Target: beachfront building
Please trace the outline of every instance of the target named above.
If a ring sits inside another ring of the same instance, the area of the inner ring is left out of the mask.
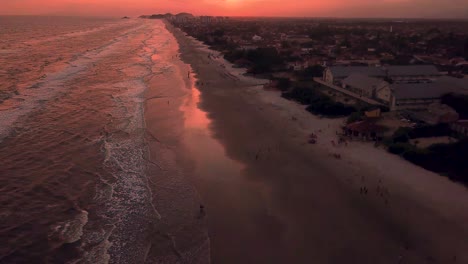
[[[388,86],[384,86],[378,87],[375,91],[375,99],[378,101],[387,105],[390,105],[390,103],[392,100],[392,90],[389,84]]]
[[[436,67],[432,65],[405,65],[403,66],[388,66],[384,67],[388,78],[394,83],[409,83],[428,82],[432,82],[443,75],[438,71]]]
[[[448,76],[444,76],[440,78],[436,80],[436,82],[449,87],[453,90],[454,93],[463,94],[468,95],[468,78],[457,78]]]
[[[403,66],[391,66],[379,67],[375,66],[371,67],[367,66],[335,66],[329,67],[324,71],[323,80],[331,84],[337,85],[341,85],[341,82],[352,74],[359,74],[381,79],[386,79],[390,80],[394,83],[410,83],[431,82],[442,76],[435,66],[431,65],[405,65]]]
[[[353,73],[342,81],[342,87],[355,93],[363,97],[372,98],[376,98],[376,91],[381,90],[389,86],[389,83],[381,79],[372,77],[359,73]]]
[[[459,121],[459,115],[454,109],[447,105],[443,104],[432,104],[428,106],[428,107],[421,111],[405,111],[409,117],[413,120],[417,120],[424,123],[432,125],[443,124],[450,124]]]
[[[331,84],[340,86],[342,81],[348,77],[352,74],[359,74],[364,75],[370,77],[381,78],[385,78],[386,74],[382,68],[375,67],[359,66],[332,66],[325,69],[323,76],[324,81]]]
[[[460,120],[456,122],[450,124],[451,129],[457,133],[465,137],[468,137],[468,120]]]
[[[372,120],[363,120],[346,125],[343,129],[344,135],[345,135],[353,139],[370,140],[378,140],[382,139],[386,128],[380,125],[376,124],[376,122]]]
[[[376,97],[387,104],[391,110],[418,109],[427,108],[428,105],[435,103],[439,103],[442,96],[453,91],[450,87],[435,82],[433,83],[396,83],[381,89],[376,92]]]

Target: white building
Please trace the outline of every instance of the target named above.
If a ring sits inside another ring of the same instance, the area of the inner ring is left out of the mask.
[[[262,37],[258,36],[259,35],[254,35],[252,38],[252,40],[256,42],[261,41],[262,41]]]
[[[332,66],[325,69],[323,79],[327,82],[336,85],[341,85],[341,81],[348,77],[352,74],[358,74],[365,75],[369,77],[382,78],[382,79],[386,76],[385,72],[380,68],[376,67],[358,66]]]
[[[389,66],[383,67],[387,74],[387,77],[395,83],[402,83],[431,82],[443,75],[438,71],[436,67],[432,65],[407,65],[403,66]]]
[[[433,83],[397,83],[377,90],[376,97],[380,100],[388,104],[391,110],[414,109],[425,109],[429,105],[435,103],[439,103],[442,96],[453,91],[451,87],[435,82]]]
[[[383,79],[387,78],[391,80],[395,83],[410,83],[429,82],[433,82],[442,75],[434,65],[407,65],[405,66],[388,66],[384,67],[368,66],[334,66],[327,68],[324,72],[324,81],[337,85],[341,85],[341,81],[354,73],[362,74],[371,77],[379,78]]]
[[[381,79],[367,76],[367,75],[357,73],[353,73],[342,81],[342,87],[355,93],[361,96],[369,98],[376,98],[376,92],[385,88],[389,86],[389,83]]]

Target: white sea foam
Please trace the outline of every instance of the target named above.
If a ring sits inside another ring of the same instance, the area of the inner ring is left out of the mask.
[[[147,156],[147,147],[144,137],[145,133],[144,110],[144,93],[148,87],[144,79],[153,74],[151,70],[153,62],[151,58],[154,48],[142,48],[133,62],[126,65],[120,72],[126,76],[124,81],[112,85],[121,92],[112,94],[116,106],[111,114],[125,121],[116,127],[121,131],[115,135],[111,133],[104,139],[103,150],[105,157],[105,165],[112,174],[115,180],[110,184],[103,181],[105,184],[109,184],[112,191],[110,197],[108,191],[99,193],[95,198],[103,199],[106,206],[106,215],[110,215],[115,227],[109,234],[112,245],[108,248],[108,252],[116,263],[127,263],[135,260],[130,256],[138,256],[144,259],[145,249],[141,247],[137,247],[136,243],[142,243],[146,231],[143,227],[151,218],[160,219],[160,215],[152,201],[153,197],[147,176],[147,163],[144,157]],[[148,46],[148,42],[142,42]],[[122,137],[122,131],[126,135]]]
[[[58,223],[56,226],[54,226],[49,234],[49,239],[58,240],[64,243],[73,243],[79,240],[83,234],[83,228],[88,221],[88,212],[81,210],[75,217],[67,221]]]
[[[82,258],[68,263],[69,264],[82,263],[105,264],[109,263],[110,259],[110,254],[109,256],[108,251],[112,244],[109,240],[109,238],[112,232],[113,228],[107,231],[103,230],[95,230],[88,234],[87,235],[87,241],[84,241],[82,246],[87,248],[88,244],[94,245],[90,249],[85,251]]]

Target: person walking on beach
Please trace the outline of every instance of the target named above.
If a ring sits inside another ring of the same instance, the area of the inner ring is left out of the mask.
[[[205,212],[205,208],[203,204],[200,204],[199,217],[197,218],[202,218],[204,217],[206,213]]]

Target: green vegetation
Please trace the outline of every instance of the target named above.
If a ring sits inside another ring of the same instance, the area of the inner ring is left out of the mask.
[[[304,70],[297,73],[298,78],[302,80],[312,79],[312,78],[316,77],[320,77],[323,75],[324,67],[323,67],[319,65],[313,65],[315,66],[310,66],[305,69]]]
[[[434,126],[425,126],[414,128],[401,128],[397,130],[391,138],[384,141],[388,148],[388,152],[398,155],[411,162],[428,170],[447,176],[451,179],[468,185],[468,166],[466,166],[466,158],[468,155],[468,139],[464,139],[458,142],[449,144],[436,144],[424,149],[420,148],[409,143],[410,139],[426,137],[445,136],[449,135],[450,131],[447,125],[438,125]]]
[[[364,119],[363,116],[362,112],[353,112],[347,119],[346,123],[349,124],[356,122],[361,121]]]
[[[274,67],[279,67],[283,66],[283,60],[282,58],[275,48],[269,47],[265,48],[258,48],[254,50],[244,50],[236,49],[227,51],[224,55],[225,59],[233,63],[240,60],[245,60],[250,62],[251,66],[248,70],[249,73],[258,74],[268,73],[272,71]]]
[[[276,49],[272,47],[267,47],[265,48],[259,48],[252,50],[246,52],[246,59],[252,62],[253,66],[249,70],[250,73],[259,74],[264,73],[271,72],[274,66],[279,66],[283,64],[283,59],[279,55]]]
[[[448,94],[443,96],[441,102],[444,104],[448,105],[458,112],[460,116],[461,119],[468,119],[468,95]]]
[[[400,127],[394,134],[392,138],[394,142],[407,142],[411,139],[420,138],[434,137],[449,136],[451,133],[450,127],[446,124],[439,124],[437,125],[429,125],[419,126],[415,128],[404,127]]]
[[[232,63],[234,63],[238,60],[244,59],[245,55],[245,50],[237,49],[233,49],[235,50],[231,50],[227,51],[224,55],[224,58],[228,61]]]
[[[290,88],[292,83],[290,79],[288,78],[275,78],[277,79],[272,79],[276,81],[277,81],[277,88],[282,91],[286,91]]]
[[[314,114],[323,115],[329,117],[339,117],[348,115],[357,110],[354,107],[345,105],[341,103],[333,101],[329,96],[325,95],[319,91],[313,88],[307,87],[294,87],[291,91],[287,92],[283,92],[282,96],[287,99],[296,101],[302,103],[300,104],[309,105],[306,110]]]
[[[458,142],[449,144],[436,144],[424,149],[418,148],[408,143],[396,143],[392,144],[388,147],[388,151],[401,156],[405,159],[428,170],[448,176],[451,179],[468,185],[468,166],[466,166],[466,157],[468,154],[468,139],[465,139]]]

